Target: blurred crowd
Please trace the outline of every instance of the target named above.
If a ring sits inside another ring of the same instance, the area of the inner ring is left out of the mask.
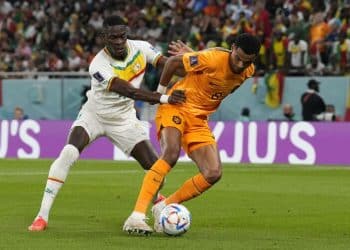
[[[124,1],[96,0],[57,1],[51,0],[32,0],[22,1],[0,0],[0,71],[87,71],[89,63],[102,46],[99,34],[105,17],[112,14],[122,15],[129,23],[131,38],[147,40],[166,54],[168,42],[177,39],[185,41],[194,49],[201,49],[218,46],[229,48],[236,35],[245,32],[256,34],[260,38],[263,45],[260,51],[256,66],[260,75],[272,70],[281,70],[290,75],[335,75],[345,74],[350,71],[350,1],[324,0],[234,0],[229,1],[217,0],[167,0],[128,0]],[[151,67],[148,71],[153,72]]]

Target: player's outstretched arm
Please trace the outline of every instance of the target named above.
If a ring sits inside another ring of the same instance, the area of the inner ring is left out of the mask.
[[[162,103],[177,104],[183,103],[185,100],[185,95],[183,91],[174,91],[171,95],[167,95],[160,93],[147,91],[133,87],[130,83],[126,81],[116,77],[111,80],[108,90],[119,94],[123,96],[128,97],[134,100],[139,100],[148,102],[152,104]]]
[[[169,48],[168,53],[173,56],[183,55],[184,53],[193,52],[193,50],[188,46],[186,44],[179,40],[175,41],[173,41],[169,44]],[[163,55],[157,64],[157,68],[162,71],[164,68],[165,63],[169,60],[169,57],[164,56]],[[175,75],[182,77],[184,77],[186,74],[185,70],[181,69],[177,69],[175,72]]]
[[[168,58],[168,59],[164,66],[164,68],[161,75],[160,82],[157,89],[157,92],[164,94],[169,83],[172,78],[177,71],[185,71],[184,66],[182,60],[183,55],[177,55],[179,56],[175,56]]]

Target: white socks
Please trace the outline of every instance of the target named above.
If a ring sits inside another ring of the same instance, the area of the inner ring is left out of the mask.
[[[142,212],[133,211],[131,215],[131,217],[136,218],[134,219],[139,219],[144,220],[146,218],[145,214],[141,213]]]
[[[55,198],[59,191],[61,187],[65,181],[69,171],[74,162],[79,158],[79,152],[77,148],[71,144],[67,144],[62,150],[59,156],[52,164],[50,168],[48,178],[45,189],[42,201],[40,210],[37,217],[41,216],[47,223],[48,221],[49,213]]]

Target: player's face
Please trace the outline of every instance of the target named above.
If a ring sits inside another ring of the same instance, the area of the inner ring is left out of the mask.
[[[115,25],[117,26],[113,26],[106,29],[105,38],[105,44],[108,50],[114,58],[119,59],[125,59],[125,58],[127,54],[126,42],[127,38],[127,27],[124,25]]]
[[[230,58],[230,65],[233,72],[237,74],[241,73],[249,66],[253,63],[256,57],[256,55],[254,54],[250,55],[245,53],[242,49],[237,47],[234,44],[232,47],[232,50]]]

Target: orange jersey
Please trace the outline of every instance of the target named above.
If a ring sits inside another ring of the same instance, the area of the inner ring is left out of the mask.
[[[183,62],[187,75],[173,86],[170,91],[177,89],[181,90],[185,90],[186,97],[186,101],[183,105],[176,106],[184,112],[199,116],[206,116],[216,111],[223,99],[237,89],[245,80],[253,75],[254,71],[254,65],[252,64],[240,74],[233,73],[229,65],[230,51],[219,48],[214,48],[203,51],[183,54]]]
[[[311,44],[316,43],[314,42],[319,41],[325,39],[328,34],[329,34],[330,30],[330,28],[328,24],[324,22],[317,24],[312,26],[310,29]]]

